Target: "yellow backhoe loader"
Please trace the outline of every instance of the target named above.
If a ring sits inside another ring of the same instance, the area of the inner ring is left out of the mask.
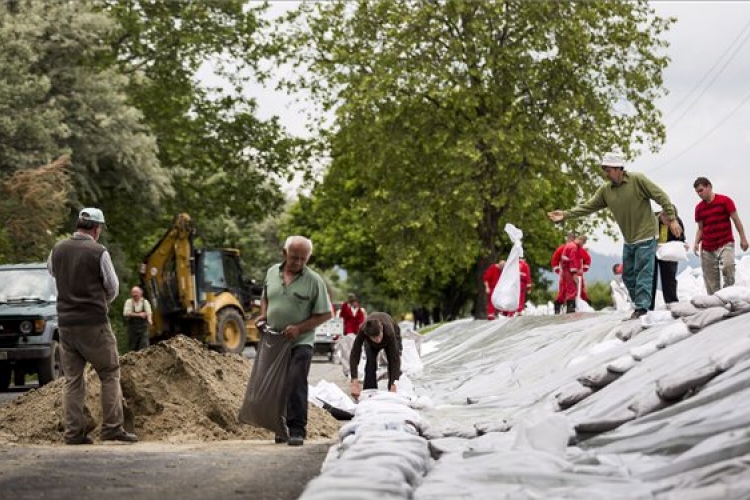
[[[195,248],[195,230],[188,214],[182,213],[175,216],[172,226],[146,256],[139,270],[145,295],[152,305],[154,321],[149,334],[154,342],[181,334],[201,340],[220,351],[240,353],[247,343],[257,343],[259,336],[252,317],[257,314],[261,289],[250,280],[244,280],[238,249],[211,249]]]

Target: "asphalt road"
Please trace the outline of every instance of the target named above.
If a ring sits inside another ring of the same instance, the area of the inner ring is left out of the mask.
[[[59,445],[32,446],[0,445],[0,500],[63,499],[116,499],[165,500],[175,498],[190,500],[249,498],[257,500],[290,500],[298,498],[308,481],[318,474],[322,463],[333,441],[306,441],[303,447],[276,445],[269,441],[224,441],[183,445],[148,442],[134,444],[106,443],[80,447]],[[340,365],[329,363],[326,357],[316,356],[311,367],[310,383],[315,384],[322,378],[346,387]],[[0,394],[0,404],[27,392],[27,387]]]

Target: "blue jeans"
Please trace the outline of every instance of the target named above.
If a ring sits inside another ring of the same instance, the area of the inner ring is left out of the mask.
[[[631,244],[625,243],[623,246],[623,280],[636,309],[649,310],[652,299],[652,289],[656,256],[657,242],[655,238],[645,241]]]

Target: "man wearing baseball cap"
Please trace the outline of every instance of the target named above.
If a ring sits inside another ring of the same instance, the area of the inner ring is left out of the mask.
[[[626,172],[624,156],[617,153],[606,153],[600,164],[609,182],[601,186],[589,200],[567,211],[557,210],[548,213],[548,217],[554,222],[559,222],[569,217],[575,218],[585,216],[606,208],[610,209],[623,235],[625,242],[623,246],[623,280],[636,308],[631,318],[635,319],[647,313],[651,303],[653,274],[657,243],[657,220],[653,213],[650,203],[651,199],[661,206],[667,218],[670,231],[678,238],[683,232],[676,218],[675,209],[668,195],[642,173]]]
[[[66,381],[63,399],[64,423],[64,442],[71,445],[92,444],[84,408],[85,393],[85,366],[88,361],[96,371],[101,383],[102,424],[100,434],[102,441],[136,442],[139,438],[123,429],[124,420],[120,379],[120,366],[116,340],[108,319],[108,305],[118,296],[119,284],[110,256],[106,248],[98,242],[105,220],[102,211],[97,208],[86,208],[80,211],[76,224],[76,230],[70,238],[57,243],[50,253],[47,263],[48,270],[55,279],[58,292],[57,307],[61,349],[61,360]]]

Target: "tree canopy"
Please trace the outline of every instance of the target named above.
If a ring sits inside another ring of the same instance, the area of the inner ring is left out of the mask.
[[[667,63],[662,36],[671,21],[658,18],[646,2],[529,2],[518,0],[471,2],[460,0],[364,0],[356,2],[338,0],[305,4],[287,19],[292,29],[278,41],[287,61],[301,70],[293,85],[308,90],[322,109],[335,112],[335,119],[322,137],[330,148],[331,166],[309,199],[301,200],[290,226],[309,229],[326,261],[383,277],[393,292],[413,297],[438,296],[447,311],[474,294],[480,315],[484,298],[479,277],[488,265],[511,247],[501,228],[509,221],[524,230],[525,253],[533,269],[545,264],[563,235],[545,219],[545,212],[592,194],[602,181],[596,161],[601,154],[617,145],[632,158],[643,147],[659,148],[665,133],[654,100],[663,94],[662,72]]]

